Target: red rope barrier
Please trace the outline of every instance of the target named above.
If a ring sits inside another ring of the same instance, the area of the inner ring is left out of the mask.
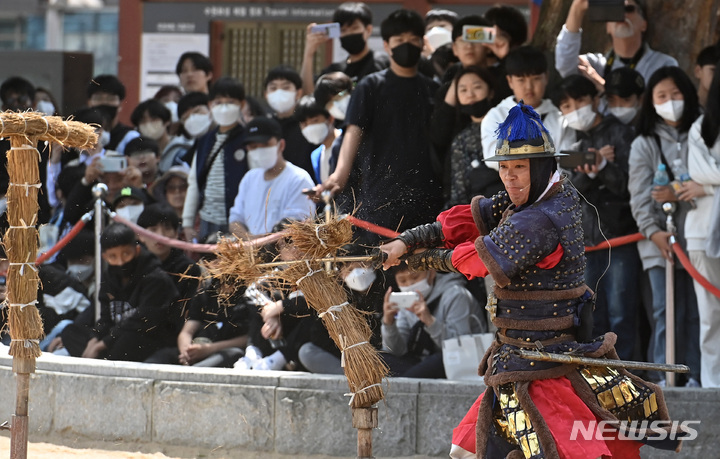
[[[679,244],[677,243],[672,244],[672,248],[682,265],[692,277],[695,280],[711,293],[718,298],[720,298],[720,290],[709,281],[700,273],[697,270],[691,263],[687,256],[683,251]]]
[[[36,265],[42,264],[49,259],[55,254],[69,243],[84,227],[86,222],[84,217],[78,221],[66,235],[62,238],[52,247],[46,252],[39,256],[36,261]]]
[[[354,225],[358,227],[369,231],[384,237],[393,238],[397,237],[400,233],[394,231],[354,217],[355,216],[348,215],[347,217],[350,222]]]
[[[155,234],[115,214],[111,214],[111,218],[115,221],[131,228],[137,233],[161,243],[165,245],[183,250],[194,252],[207,253],[215,252],[218,246],[214,244],[196,244],[169,238]],[[285,232],[280,232],[248,241],[240,242],[240,244],[258,246],[267,244],[278,240],[285,236]]]
[[[589,252],[601,250],[611,247],[617,247],[623,245],[633,243],[645,239],[645,237],[640,233],[634,233],[636,234],[627,235],[614,238],[604,241],[597,245],[589,247],[585,247],[585,251]]]

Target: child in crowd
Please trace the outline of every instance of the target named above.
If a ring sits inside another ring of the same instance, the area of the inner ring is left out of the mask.
[[[135,138],[141,136],[139,132],[124,124],[119,121],[119,115],[122,109],[122,102],[125,98],[126,92],[124,84],[114,75],[100,75],[95,77],[88,83],[87,90],[87,105],[92,108],[94,107],[104,112],[107,117],[110,121],[110,127],[109,131],[110,135],[108,143],[102,145],[108,150],[112,150],[124,155],[125,147],[128,142]]]
[[[295,110],[295,117],[299,121],[303,136],[310,142],[319,146],[311,154],[311,160],[313,167],[314,178],[316,183],[322,183],[334,169],[337,161],[337,156],[333,157],[333,147],[341,137],[342,131],[334,127],[335,118],[331,115],[323,105],[319,105],[314,96],[304,96],[297,104]]]
[[[154,99],[150,99],[140,103],[131,114],[131,121],[141,134],[144,139],[155,141],[158,145],[159,155],[157,169],[161,174],[167,171],[172,165],[177,164],[177,157],[184,155],[188,148],[186,142],[177,136],[170,137],[169,130],[172,120],[170,110],[158,100]],[[174,107],[176,114],[178,109]]]
[[[112,224],[104,230],[101,239],[102,256],[108,266],[102,273],[102,285],[100,294],[101,308],[100,320],[91,328],[72,323],[62,331],[62,342],[71,356],[89,358],[101,358],[112,360],[143,361],[154,352],[172,339],[171,328],[168,318],[168,306],[177,298],[178,292],[173,282],[160,266],[160,261],[138,243],[134,232],[124,225]]]
[[[605,92],[604,96],[606,103],[606,114],[611,114],[621,122],[634,128],[636,124],[642,103],[643,94],[645,89],[645,82],[640,73],[628,67],[621,67],[609,72],[605,81]]]
[[[156,141],[148,138],[138,137],[129,142],[125,149],[125,154],[128,159],[128,166],[135,168],[141,172],[143,187],[150,187],[159,176],[160,146]]]

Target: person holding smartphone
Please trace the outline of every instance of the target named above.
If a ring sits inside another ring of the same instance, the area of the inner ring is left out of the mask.
[[[562,80],[552,96],[553,102],[561,111],[569,128],[574,130],[577,140],[573,147],[576,151],[594,153],[592,162],[580,165],[569,171],[571,182],[587,200],[581,200],[583,233],[585,246],[594,246],[608,239],[636,233],[637,229],[630,207],[630,196],[627,188],[629,176],[628,165],[630,145],[634,137],[634,129],[611,115],[603,116],[598,111],[600,100],[597,89],[589,79],[579,75],[571,75]],[[616,350],[621,359],[632,359],[635,347],[636,319],[640,300],[637,286],[640,282],[641,265],[635,242],[613,248],[609,258],[609,249],[587,252],[586,282],[595,292],[597,296],[593,318],[594,325],[593,334],[597,335],[611,331],[617,334]]]
[[[440,274],[432,270],[417,272],[410,271],[407,265],[402,264],[396,268],[394,276],[400,292],[415,293],[414,301],[409,305],[394,301],[392,287],[388,288],[384,297],[382,325],[381,329],[383,349],[388,352],[380,354],[388,365],[393,376],[428,378],[445,378],[441,350],[443,339],[468,334],[481,332],[478,321],[473,320],[471,316],[484,317],[477,301],[465,287],[464,279],[459,274]]]

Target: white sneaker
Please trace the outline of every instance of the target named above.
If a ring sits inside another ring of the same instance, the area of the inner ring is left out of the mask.
[[[253,367],[254,370],[272,370],[277,371],[282,370],[285,366],[287,362],[284,356],[281,351],[277,351],[270,356],[264,358],[257,363]]]
[[[262,360],[262,355],[261,351],[256,347],[251,345],[246,348],[245,352],[245,356],[240,358],[237,362],[234,363],[233,367],[240,370],[247,370],[254,369],[257,364]]]
[[[695,380],[697,379],[690,377],[692,378],[689,378],[685,385],[685,387],[690,388],[699,388],[702,386],[701,385],[698,380]]]

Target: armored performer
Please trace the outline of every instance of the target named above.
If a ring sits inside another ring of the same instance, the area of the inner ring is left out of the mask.
[[[380,248],[387,256],[385,268],[398,264],[401,257],[406,257],[410,269],[431,269],[464,273],[468,278],[491,275],[497,284],[488,298],[487,308],[498,331],[479,368],[487,387],[454,432],[452,458],[560,458],[639,457],[639,448],[645,443],[665,449],[677,450],[681,444],[675,435],[664,435],[662,441],[650,438],[658,431],[646,430],[653,420],[668,420],[668,412],[660,388],[621,369],[529,360],[520,357],[518,350],[528,349],[576,356],[617,359],[614,347],[617,335],[610,333],[594,338],[590,337],[593,292],[584,284],[585,263],[581,211],[577,190],[557,172],[554,145],[538,114],[521,102],[511,110],[507,118],[498,128],[498,146],[494,156],[486,160],[499,162],[499,171],[506,190],[490,198],[475,197],[470,205],[455,206],[439,215],[436,222],[408,230]],[[601,435],[577,435],[578,421],[585,433],[600,421],[611,421],[604,424],[619,427],[609,434],[606,427]]]

